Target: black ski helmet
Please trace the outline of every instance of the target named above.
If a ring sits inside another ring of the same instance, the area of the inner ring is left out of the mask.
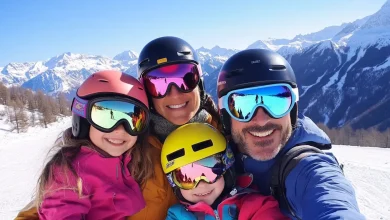
[[[293,70],[287,60],[282,56],[276,52],[264,49],[247,49],[237,53],[228,59],[222,66],[218,76],[217,85],[218,100],[232,90],[254,86],[279,83],[289,83],[293,88],[297,88],[296,78]],[[230,116],[219,104],[219,109],[224,127],[227,133],[230,133]],[[297,119],[297,101],[290,113],[291,119],[291,125],[295,126]]]
[[[138,59],[138,67],[137,76],[140,81],[142,76],[151,70],[159,67],[171,64],[178,63],[193,63],[197,65],[201,74],[201,67],[199,59],[197,53],[189,43],[180,38],[171,36],[165,36],[153,40],[143,47]],[[200,92],[201,101],[203,102],[205,99],[205,90],[202,76],[200,76],[199,86]]]

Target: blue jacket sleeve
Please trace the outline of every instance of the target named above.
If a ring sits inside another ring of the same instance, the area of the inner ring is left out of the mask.
[[[175,204],[168,209],[166,220],[196,220],[196,218],[194,214],[186,210],[183,205],[177,204]]]
[[[324,154],[313,154],[302,159],[286,178],[286,191],[288,200],[298,215],[303,220],[310,220],[314,219],[321,220],[350,219],[358,220],[366,218],[360,212],[358,206],[354,190],[350,182],[344,176],[335,159],[331,156]]]

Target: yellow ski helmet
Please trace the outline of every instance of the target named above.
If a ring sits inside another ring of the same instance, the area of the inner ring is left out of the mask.
[[[189,123],[178,128],[168,135],[163,145],[161,156],[162,167],[165,174],[167,174],[178,168],[221,152],[225,151],[227,143],[225,137],[220,132],[210,125],[205,123]]]
[[[182,126],[173,131],[166,139],[163,145],[161,156],[161,162],[163,170],[171,186],[175,189],[178,187],[184,189],[190,189],[197,186],[201,180],[211,183],[219,178],[218,176],[224,176],[227,171],[229,171],[234,162],[234,155],[225,138],[219,131],[210,125],[205,123],[191,123]],[[180,198],[180,193],[175,190],[175,194]],[[182,172],[191,172],[186,174]],[[228,177],[228,179],[234,179],[232,178]],[[234,182],[233,180],[229,182]]]

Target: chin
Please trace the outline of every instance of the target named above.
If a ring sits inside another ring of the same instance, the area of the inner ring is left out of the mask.
[[[171,120],[170,122],[176,125],[180,125],[179,126],[183,125],[187,123],[191,120],[192,117],[188,117],[184,118],[184,117],[181,119],[182,118],[178,119],[176,118],[175,120]]]

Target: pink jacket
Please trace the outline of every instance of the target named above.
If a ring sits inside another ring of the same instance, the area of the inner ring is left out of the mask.
[[[59,168],[54,169],[54,181],[49,185],[48,190],[52,190],[45,197],[41,207],[38,212],[40,219],[78,219],[111,219],[109,220],[123,219],[127,216],[130,216],[138,212],[146,206],[139,186],[131,176],[127,166],[131,159],[130,156],[110,157],[104,157],[99,153],[87,147],[82,147],[79,153],[72,163],[76,172],[82,181],[82,197],[75,191],[66,185],[66,177],[63,172],[63,169]],[[76,178],[68,172],[69,181],[73,188],[77,183]]]

